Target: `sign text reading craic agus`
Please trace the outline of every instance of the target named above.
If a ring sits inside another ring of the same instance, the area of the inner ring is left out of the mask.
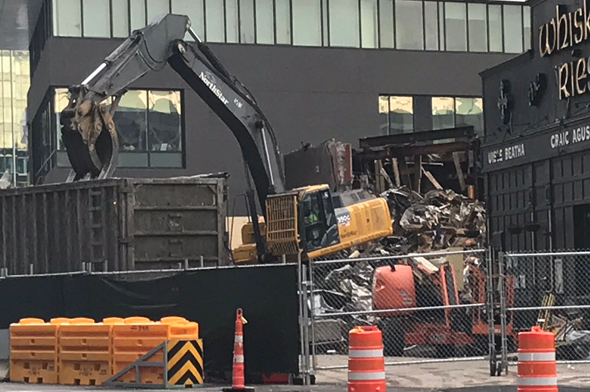
[[[554,53],[570,48],[590,39],[590,10],[587,3],[588,0],[583,0],[583,6],[572,12],[567,13],[563,5],[556,5],[556,16],[549,22],[539,27],[539,53],[541,57],[549,56]],[[558,87],[560,100],[568,98],[572,96],[584,94],[590,91],[590,83],[588,82],[590,74],[590,58],[581,58],[562,64],[557,67],[558,73]]]

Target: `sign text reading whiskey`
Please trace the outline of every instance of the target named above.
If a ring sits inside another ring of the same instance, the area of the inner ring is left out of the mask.
[[[539,29],[539,53],[541,57],[545,57],[562,50],[570,48],[590,39],[590,10],[587,3],[588,0],[583,0],[583,6],[572,12],[567,13],[563,5],[556,6],[556,15],[549,23],[542,25]],[[559,100],[578,95],[584,94],[590,91],[590,58],[584,58],[582,57],[567,63],[562,64],[557,67],[558,80]]]

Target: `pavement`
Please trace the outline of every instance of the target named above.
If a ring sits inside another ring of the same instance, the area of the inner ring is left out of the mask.
[[[489,363],[484,360],[470,361],[427,363],[397,364],[386,366],[387,392],[516,392],[516,366],[510,367],[507,375],[493,377],[489,376]],[[273,385],[254,385],[255,392],[347,392],[347,369],[333,369],[331,370],[319,370],[316,374],[316,385],[311,386]],[[590,364],[562,365],[558,364],[558,383],[560,392],[590,391]],[[105,387],[61,386],[9,383],[0,383],[0,392],[87,392],[100,391],[104,392],[119,391],[121,389],[110,389]],[[318,357],[318,367],[337,366],[346,366],[348,356],[327,355]],[[194,388],[203,392],[220,392],[223,386],[217,385]],[[392,363],[393,359],[387,358],[385,363]],[[405,357],[404,362],[413,359]],[[160,391],[154,388],[149,391]]]

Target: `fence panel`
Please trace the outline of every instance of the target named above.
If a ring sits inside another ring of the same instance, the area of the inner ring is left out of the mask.
[[[348,333],[355,325],[377,325],[383,332],[385,365],[396,365],[431,362],[484,360],[489,357],[491,345],[489,338],[490,329],[499,334],[501,329],[498,322],[488,323],[488,266],[486,262],[486,249],[466,251],[443,252],[367,258],[354,258],[334,260],[313,260],[310,264],[310,280],[311,360],[314,371],[346,368],[348,355]]]
[[[532,253],[508,253],[504,256],[502,265],[505,270],[506,283],[505,288],[507,296],[514,295],[514,304],[505,308],[505,317],[508,322],[504,331],[507,343],[504,347],[503,355],[506,365],[513,365],[517,363],[518,332],[529,331],[531,327],[537,325],[555,334],[556,352],[556,360],[563,363],[575,362],[579,363],[590,362],[590,286],[588,282],[590,278],[590,252],[573,252]]]

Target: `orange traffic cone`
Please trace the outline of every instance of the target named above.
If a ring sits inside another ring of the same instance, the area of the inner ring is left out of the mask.
[[[223,389],[224,392],[239,391],[254,391],[254,388],[245,386],[245,371],[244,360],[243,337],[243,325],[247,323],[247,321],[243,316],[243,311],[240,307],[236,313],[234,346],[232,375],[232,387]]]

